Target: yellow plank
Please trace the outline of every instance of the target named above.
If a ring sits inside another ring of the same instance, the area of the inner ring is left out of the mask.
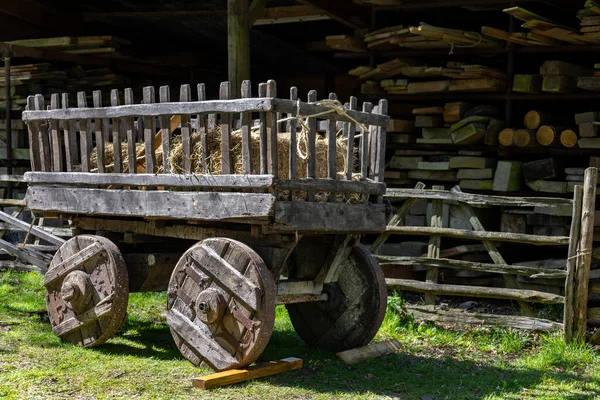
[[[369,359],[391,354],[395,353],[400,350],[401,346],[399,341],[396,339],[388,340],[365,346],[337,353],[338,358],[339,358],[347,364],[352,364]]]
[[[258,378],[272,375],[294,370],[302,369],[302,359],[291,357],[280,360],[268,362],[249,367],[245,369],[235,369],[224,371],[193,379],[192,386],[205,390],[247,381]]]

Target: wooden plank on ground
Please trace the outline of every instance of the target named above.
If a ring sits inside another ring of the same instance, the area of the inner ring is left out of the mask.
[[[268,362],[248,367],[244,369],[236,369],[224,371],[193,379],[192,384],[194,387],[202,389],[210,389],[247,381],[250,380],[290,371],[301,369],[303,365],[302,359],[291,357],[280,360]]]
[[[354,364],[369,359],[391,354],[398,352],[401,348],[400,342],[396,339],[391,339],[380,342],[360,347],[337,353],[337,357],[339,358],[347,364]]]

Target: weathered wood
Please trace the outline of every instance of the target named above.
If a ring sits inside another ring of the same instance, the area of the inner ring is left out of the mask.
[[[542,89],[542,75],[536,74],[515,74],[513,82],[513,90],[514,92],[534,94],[535,93],[541,93]]]
[[[501,145],[506,146],[510,146],[514,145],[514,138],[515,130],[510,128],[506,128],[501,131],[500,132],[498,136],[498,141]]]
[[[543,146],[552,146],[559,145],[560,141],[560,133],[563,129],[548,125],[543,125],[536,131],[536,139],[537,143]]]
[[[121,120],[117,118],[112,118],[112,132],[113,154],[113,171],[116,173],[121,173],[123,170],[123,166],[121,146],[123,138],[121,133],[123,129]],[[119,98],[119,92],[116,88],[111,91],[111,106],[114,107],[119,106],[120,103]],[[163,152],[164,150],[164,142],[163,144]],[[165,163],[163,160],[163,166]]]
[[[442,228],[443,200],[432,200],[432,211],[431,218],[428,225],[435,228]],[[439,258],[440,254],[441,236],[435,235],[430,237],[427,256],[434,259]],[[438,268],[434,266],[427,266],[426,277],[426,281],[430,283],[438,283]],[[431,305],[435,305],[435,295],[431,295],[425,294],[425,303]],[[439,186],[433,185],[432,190],[444,190],[444,186]]]
[[[462,310],[437,310],[430,307],[409,305],[407,309],[417,321],[430,321],[439,322],[445,324],[470,325],[498,326],[537,331],[558,331],[562,330],[562,324],[549,320],[510,315],[504,315],[480,313],[473,313]]]
[[[536,131],[527,129],[518,129],[514,131],[513,142],[515,146],[522,147],[533,147],[537,145],[536,138]]]
[[[459,169],[457,173],[457,179],[461,180],[465,179],[474,180],[483,180],[492,179],[494,174],[494,169],[490,168],[486,168],[482,169]]]
[[[62,245],[52,260],[44,281],[47,292],[46,299],[49,319],[55,333],[64,341],[86,347],[98,346],[111,337],[119,328],[125,319],[128,299],[128,281],[127,270],[121,254],[116,246],[105,237],[82,235],[73,238]]]
[[[118,118],[136,116],[145,117],[167,115],[191,115],[203,113],[227,113],[262,112],[274,110],[273,105],[274,99],[266,98],[253,98],[249,99],[223,100],[212,100],[200,102],[176,102],[163,104],[159,103],[151,104],[136,104],[114,107],[79,109],[42,110],[24,111],[22,117],[22,121],[39,121],[49,119],[67,120],[80,119],[111,118]],[[364,117],[362,113],[356,113],[357,119],[375,123],[387,123],[388,117],[380,116]],[[312,115],[308,113],[316,108],[321,111],[327,111],[324,107],[302,103],[301,115]],[[289,100],[275,99],[279,102],[283,101],[290,105],[276,111],[291,112],[296,105]]]
[[[567,192],[567,182],[552,181],[546,180],[538,180],[540,181],[528,182],[526,184],[527,186],[535,191],[539,192],[552,193],[557,193],[561,194]]]
[[[26,200],[29,208],[33,210],[64,213],[119,216],[132,216],[177,219],[198,220],[234,220],[247,221],[265,219],[273,215],[275,199],[272,194],[238,193],[193,192],[144,191],[140,190],[115,190],[34,186],[28,189]]]
[[[336,162],[336,137],[337,131],[336,122],[332,120],[329,120],[326,129],[327,151],[327,177],[330,179],[335,179],[337,171]],[[329,100],[336,101],[337,97],[335,93],[329,93]],[[330,202],[335,200],[335,193],[330,193],[328,198]],[[352,158],[348,159],[352,161]]]
[[[577,113],[574,115],[575,123],[578,125],[584,123],[588,123],[597,122],[598,120],[598,112],[596,111],[588,111],[590,112]]]
[[[375,255],[380,264],[403,266],[407,267],[412,266],[444,268],[482,272],[496,273],[506,275],[519,275],[526,276],[530,278],[543,278],[554,279],[566,277],[566,271],[562,270],[549,270],[548,268],[494,263],[494,264],[444,258],[419,257],[403,256],[393,256]]]
[[[287,232],[293,232],[301,230],[319,232],[329,231],[334,232],[382,232],[385,228],[386,223],[384,206],[375,204],[346,204],[303,202],[277,202],[275,208],[275,223],[273,227],[276,231]]]
[[[63,121],[62,127],[64,131],[64,136],[63,140],[65,148],[65,152],[66,170],[68,172],[72,171],[74,165],[78,162],[77,149],[76,130],[74,121]],[[63,109],[69,108],[69,97],[68,93],[63,93],[61,97]],[[30,140],[30,147],[32,152],[36,150]],[[32,168],[32,170],[36,170]]]
[[[542,89],[544,92],[559,93],[571,93],[577,86],[577,78],[569,76],[555,75],[545,75],[543,79]]]
[[[577,78],[577,87],[580,89],[594,91],[600,91],[600,77],[593,76],[595,77],[581,77]]]
[[[552,158],[547,158],[523,163],[522,166],[523,174],[525,181],[530,182],[546,179],[559,177],[560,173],[556,160]]]
[[[62,138],[59,134],[59,121],[51,121],[50,126],[52,145],[52,151],[53,171],[62,171],[63,161],[63,147]],[[51,96],[50,109],[59,109],[60,105],[59,94],[52,94]]]
[[[128,173],[133,174],[137,172],[137,168],[136,139],[134,127],[134,121],[133,117],[124,118],[124,120],[127,143],[127,157]],[[133,105],[134,101],[132,88],[126,88],[124,91],[124,105]]]
[[[167,307],[167,319],[174,339],[183,356],[194,364],[199,365],[203,362],[213,369],[222,370],[248,365],[255,361],[265,348],[273,330],[275,306],[275,284],[263,261],[251,248],[240,242],[224,238],[204,239],[186,251],[177,264],[169,283]],[[219,327],[220,335],[210,334]]]
[[[0,219],[6,223],[18,228],[19,229],[26,232],[30,232],[31,234],[40,238],[50,243],[57,245],[62,245],[66,241],[58,237],[49,233],[38,227],[30,224],[12,216],[4,212],[0,211]]]
[[[221,174],[231,174],[233,169],[231,151],[231,114],[226,112],[224,113],[220,113],[221,143]],[[222,82],[220,86],[219,95],[220,100],[229,100],[231,97],[231,84],[228,80],[227,82]]]
[[[346,160],[354,160],[354,154],[355,136],[356,126],[353,122],[345,124],[345,128],[347,131],[347,147]],[[348,181],[352,180],[353,170],[354,166],[354,162],[348,161],[346,167],[346,178]],[[353,110],[357,110],[357,98],[351,95],[348,109]],[[389,124],[388,129],[389,131]]]
[[[396,339],[391,339],[380,342],[342,352],[337,353],[337,357],[341,359],[346,364],[353,364],[370,359],[396,353],[401,349],[400,342]]]
[[[361,127],[360,146],[360,155],[361,175],[361,179],[364,180],[368,179],[369,175],[369,143],[370,133],[368,129],[366,130]],[[368,113],[370,114],[373,108],[372,104],[366,101],[363,105],[363,113]]]
[[[163,168],[165,173],[170,173],[170,141],[172,133],[170,127],[170,120],[169,116],[162,116],[159,118],[160,122],[160,129],[162,152],[162,162]],[[170,90],[169,86],[161,86],[159,89],[159,103],[166,103],[170,102]]]
[[[386,140],[386,136],[387,130],[386,126],[378,126],[380,127],[375,127],[377,135],[376,157],[375,170],[375,181],[380,182],[384,182],[385,158]],[[383,115],[387,115],[388,111],[388,103],[386,99],[380,99],[378,107],[378,114]],[[349,159],[348,163],[349,161],[353,159]]]
[[[454,156],[450,158],[449,167],[452,169],[469,168],[478,169],[491,168],[496,166],[497,160],[492,158],[477,157],[467,156]]]
[[[251,113],[241,113],[241,125],[242,147],[242,172],[245,174],[251,174],[251,167]],[[243,80],[241,87],[241,98],[248,98],[252,97],[251,90],[251,82],[248,80]]]
[[[109,186],[131,186],[197,188],[268,189],[274,185],[274,177],[270,175],[242,175],[178,174],[140,174],[132,175],[112,173],[103,174],[85,173],[39,173],[27,172],[24,177],[26,182],[33,184]],[[330,183],[340,186],[345,191],[360,191],[365,190],[369,193],[378,194],[386,189],[382,185],[378,185],[368,182],[344,183],[336,181]],[[321,183],[320,188],[328,188],[329,180]]]
[[[383,274],[381,269],[368,250],[360,245],[353,248],[348,258],[342,262],[341,271],[336,285],[331,285],[329,291],[329,297],[327,302],[290,304],[286,305],[293,325],[298,335],[309,345],[336,351],[342,351],[368,344],[375,335],[381,324],[385,315],[387,293]],[[343,294],[346,301],[335,303],[335,297]]]
[[[182,151],[182,167],[184,173],[191,173],[192,155],[191,123],[191,119],[189,115],[181,114],[181,129]],[[189,84],[183,84],[180,88],[180,96],[179,101],[186,104],[191,102],[191,88]]]
[[[104,125],[107,121],[98,117],[94,122],[94,127],[96,142],[97,163],[97,167],[98,173],[105,173],[105,169],[106,161],[105,152],[104,139],[103,135]],[[93,108],[102,108],[102,95],[101,91],[97,90],[92,92],[93,100]]]
[[[455,123],[463,119],[464,115],[466,111],[471,108],[470,104],[463,102],[455,102],[451,103],[446,103],[444,106],[443,117],[445,123]]]
[[[307,156],[308,160],[307,167],[307,178],[316,178],[316,125],[317,121],[315,117],[309,118],[306,124],[308,128],[307,139]],[[313,103],[317,101],[317,92],[313,90],[310,90],[307,98],[309,103]],[[314,200],[314,194],[309,194],[309,201]]]
[[[392,234],[413,235],[439,235],[457,238],[468,239],[524,243],[535,245],[545,245],[552,246],[569,244],[569,238],[560,236],[549,236],[522,234],[503,232],[480,232],[457,229],[449,228],[413,227],[403,226],[405,227],[387,227],[386,231]]]
[[[465,145],[469,144],[473,144],[481,142],[485,136],[486,130],[486,125],[477,123],[468,124],[458,129],[451,131],[450,135],[453,143],[456,144],[461,144]]]
[[[213,388],[220,387],[243,382],[263,377],[300,369],[303,367],[302,359],[292,357],[274,361],[262,363],[243,369],[234,369],[192,379],[192,385],[197,388],[208,390]]]
[[[571,343],[573,339],[573,335],[575,312],[574,303],[575,305],[574,286],[577,254],[581,235],[581,219],[583,196],[583,186],[574,186],[572,221],[570,229],[570,241],[568,251],[566,266],[565,291],[565,301],[563,313],[564,338],[567,343]]]
[[[591,70],[577,65],[561,61],[545,61],[540,68],[540,73],[544,75],[560,75],[573,77],[588,76],[592,75]]]
[[[597,137],[600,131],[600,125],[596,123],[592,122],[590,123],[582,123],[578,125],[579,131],[579,136],[583,138],[592,137]]]
[[[565,206],[571,209],[573,205],[573,200],[557,198],[523,197],[498,196],[494,195],[483,195],[467,193],[453,193],[446,191],[438,191],[418,189],[399,189],[387,188],[385,197],[392,199],[402,198],[429,199],[440,199],[448,201],[463,202],[471,205],[480,206],[490,205],[495,206],[534,207],[547,207],[556,208],[560,206]]]
[[[362,193],[376,195],[382,195],[386,193],[386,188],[384,184],[370,181],[344,181],[325,179],[320,179],[304,178],[302,179],[277,181],[275,185],[276,189],[287,190],[308,191],[323,192]]]
[[[298,120],[294,118],[289,121],[288,129],[290,133],[289,154],[289,179],[291,180],[296,179],[297,175],[296,167],[297,163],[297,130]],[[297,87],[291,87],[290,90],[290,100],[294,101],[298,101],[298,91]],[[289,113],[287,117],[296,117],[296,114]],[[349,148],[352,148],[353,142],[349,142]],[[295,196],[291,195],[290,197],[292,198]],[[356,106],[356,99],[354,103]]]
[[[535,110],[531,110],[525,114],[524,119],[524,124],[526,128],[530,130],[534,130],[538,129],[542,125],[547,125],[553,123],[553,116],[543,111]]]
[[[36,131],[33,139],[39,141],[40,150],[39,157],[40,157],[41,169],[43,171],[51,171],[51,151],[48,133],[48,124],[44,123],[40,123],[35,125],[37,132]],[[45,105],[44,98],[40,93],[34,97],[34,106],[36,111],[45,109]]]
[[[493,187],[494,191],[506,192],[511,191],[518,191],[521,187],[521,168],[522,164],[519,162],[503,161],[499,161],[495,173]]]
[[[198,114],[197,116],[198,132],[200,136],[201,148],[201,164],[204,171],[208,171],[207,167],[209,154],[208,153],[208,118],[206,114]],[[198,83],[197,86],[198,101],[202,102],[206,101],[205,83]]]
[[[416,170],[412,170],[408,172],[408,179],[424,180],[426,181],[430,180],[444,182],[455,182],[459,180],[456,177],[456,171],[436,171]]]
[[[91,128],[90,121],[86,119],[80,119],[78,122],[79,126],[78,129],[80,136],[80,152],[81,170],[84,172],[89,172],[89,154],[91,147],[92,136],[91,135]],[[87,104],[85,92],[77,92],[77,105],[78,109],[85,109],[87,106]],[[71,111],[70,109],[66,111]]]
[[[250,78],[250,27],[252,26],[249,8],[250,0],[227,0],[227,30],[228,80],[233,86],[232,98],[239,98],[239,92],[242,82]]]
[[[414,291],[442,295],[491,298],[521,301],[536,302],[552,304],[561,304],[565,301],[562,296],[556,295],[549,293],[530,290],[522,290],[502,288],[473,286],[453,285],[432,284],[423,282],[401,279],[386,279],[388,290],[401,290]]]
[[[155,116],[144,116],[143,119],[144,128],[143,132],[145,155],[145,169],[147,173],[156,173],[156,156],[155,152],[156,150],[154,142],[154,137],[156,133],[156,121]],[[146,105],[155,103],[156,99],[155,94],[155,88],[152,86],[143,87],[143,103]]]
[[[49,258],[44,254],[39,252],[33,251],[18,247],[13,244],[6,241],[0,238],[0,248],[10,254],[20,259],[38,267],[45,272],[48,266]]]
[[[267,119],[266,112],[260,112],[260,129],[259,133],[260,155],[260,174],[269,174],[268,163],[268,155],[267,124]],[[267,98],[267,83],[259,83],[259,98]],[[299,109],[295,111],[299,113]]]
[[[581,219],[581,236],[579,248],[577,253],[574,286],[574,300],[573,307],[575,312],[573,323],[573,341],[585,341],[587,321],[587,309],[589,278],[592,256],[594,229],[594,223],[596,196],[596,188],[598,180],[598,170],[595,168],[588,168],[585,173],[583,192]]]

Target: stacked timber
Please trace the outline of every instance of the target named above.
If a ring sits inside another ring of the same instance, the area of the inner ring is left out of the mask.
[[[563,173],[564,169],[559,167],[559,163],[557,159],[551,158],[542,159],[523,163],[523,177],[528,187],[536,192],[553,193],[557,193],[562,194],[567,193],[567,184]]]
[[[600,148],[600,140],[599,136],[600,128],[600,121],[598,118],[598,112],[594,111],[579,113],[574,115],[578,129],[579,139],[576,144],[581,148]]]
[[[587,77],[593,74],[591,69],[562,61],[546,61],[540,68],[540,73],[543,77],[542,88],[542,92],[557,93],[571,93],[579,86],[578,81],[582,77]]]

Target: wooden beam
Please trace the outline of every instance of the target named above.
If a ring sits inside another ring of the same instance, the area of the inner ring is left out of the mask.
[[[298,3],[311,6],[327,15],[333,19],[343,24],[352,28],[357,29],[368,27],[370,19],[370,8],[363,7],[353,2],[341,0],[298,0]]]
[[[228,76],[231,87],[231,94],[233,99],[239,97],[241,85],[242,81],[250,79],[250,55],[249,32],[250,23],[249,18],[249,7],[248,0],[227,0],[227,27],[228,49]]]
[[[249,12],[248,21],[248,28],[254,25],[256,21],[264,16],[266,9],[265,11],[266,4],[269,0],[252,0],[252,3],[250,4],[248,12]]]

